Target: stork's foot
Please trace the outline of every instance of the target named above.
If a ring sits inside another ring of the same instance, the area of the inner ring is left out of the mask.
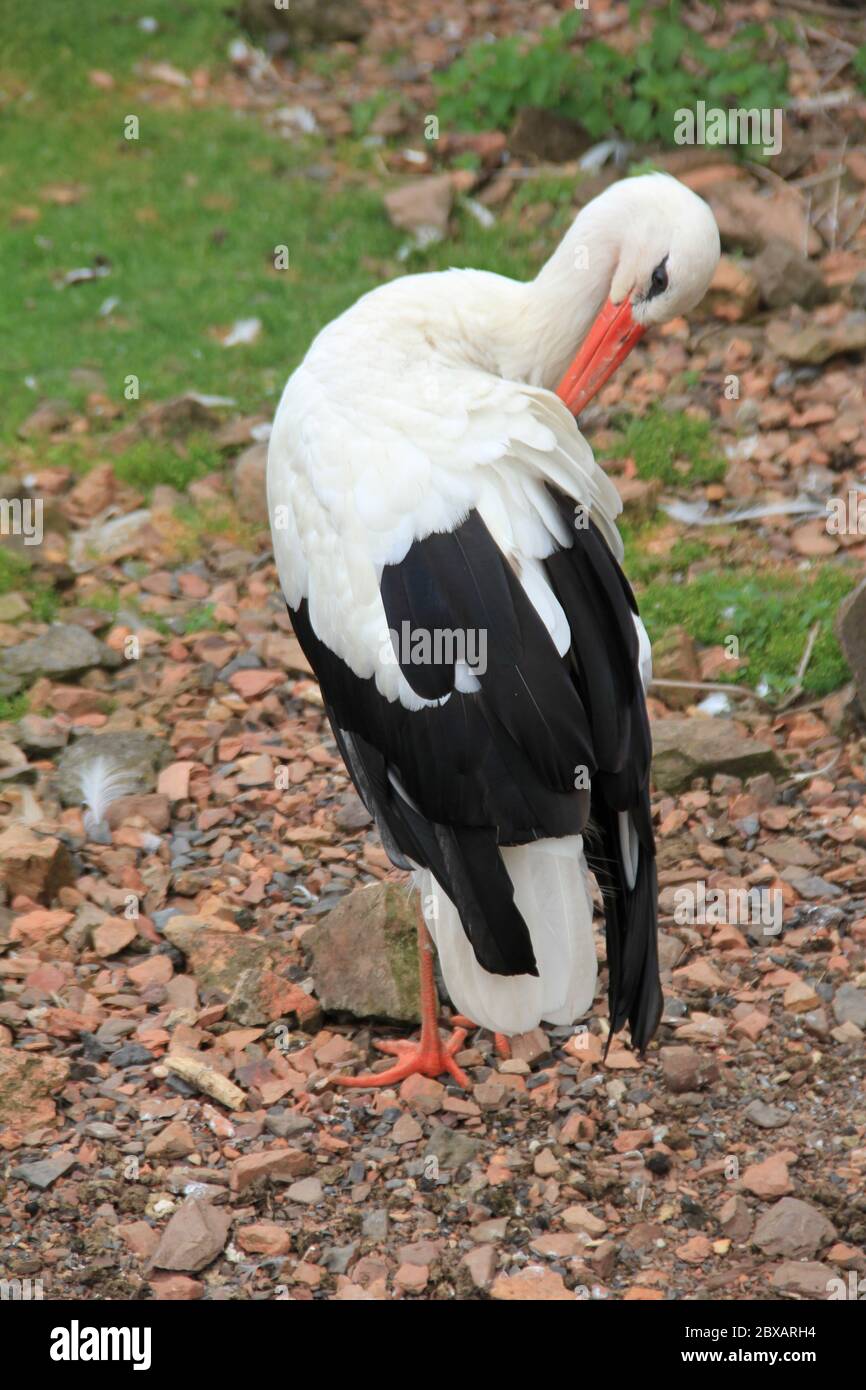
[[[497,1055],[504,1060],[510,1059],[512,1055],[509,1039],[506,1035],[499,1033],[493,1033],[494,1044]],[[451,1020],[453,1024],[472,1032],[477,1031],[480,1027],[471,1020],[460,1014],[454,1014]]]
[[[381,1072],[351,1077],[335,1077],[332,1084],[350,1087],[363,1088],[390,1086],[414,1074],[435,1078],[447,1072],[463,1089],[469,1089],[469,1078],[454,1060],[454,1055],[462,1049],[466,1036],[465,1029],[457,1027],[447,1043],[443,1043],[437,1031],[434,1040],[416,1042],[410,1040],[378,1041],[374,1043],[378,1049],[401,1059],[393,1066]]]

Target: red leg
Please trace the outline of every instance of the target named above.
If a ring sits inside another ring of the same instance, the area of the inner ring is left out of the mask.
[[[512,1055],[510,1044],[508,1037],[501,1033],[493,1033],[494,1045],[498,1056],[505,1060],[510,1059]],[[454,1014],[451,1019],[451,1023],[472,1032],[480,1027],[462,1014]]]
[[[464,1090],[469,1088],[468,1076],[455,1064],[454,1055],[462,1048],[467,1032],[459,1026],[445,1045],[440,1038],[437,1021],[438,1007],[433,965],[433,945],[425,924],[419,898],[417,909],[420,988],[422,1023],[420,1042],[401,1040],[374,1043],[380,1050],[400,1058],[397,1064],[382,1072],[359,1076],[333,1078],[333,1085],[368,1088],[393,1085],[411,1074],[420,1074],[433,1078],[448,1072]]]

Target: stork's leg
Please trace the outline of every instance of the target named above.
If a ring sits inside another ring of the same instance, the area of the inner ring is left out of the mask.
[[[465,1029],[457,1027],[448,1042],[443,1044],[438,1031],[438,1004],[433,965],[433,945],[423,917],[419,899],[417,907],[418,941],[422,1026],[420,1042],[401,1040],[374,1043],[380,1050],[401,1058],[396,1064],[384,1071],[361,1076],[333,1078],[335,1085],[366,1088],[392,1085],[412,1074],[419,1074],[433,1078],[448,1072],[464,1090],[469,1088],[468,1076],[455,1064],[454,1056],[462,1047],[466,1037]]]
[[[505,1034],[493,1032],[495,1050],[498,1056],[504,1060],[510,1059],[512,1055],[509,1039]],[[464,1028],[471,1032],[476,1031],[480,1026],[460,1013],[452,1015],[451,1021],[453,1025]]]

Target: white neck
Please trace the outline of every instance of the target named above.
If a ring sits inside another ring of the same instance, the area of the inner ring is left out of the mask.
[[[517,298],[498,328],[495,351],[499,369],[504,376],[554,390],[609,294],[619,251],[619,238],[597,203],[591,203],[581,211],[556,250],[533,281],[516,285]]]

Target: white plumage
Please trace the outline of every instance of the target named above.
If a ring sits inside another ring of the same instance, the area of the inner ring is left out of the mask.
[[[361,681],[372,681],[385,701],[418,712],[472,692],[474,676],[459,670],[452,691],[429,699],[417,691],[393,657],[381,587],[385,567],[401,566],[412,548],[432,535],[455,533],[468,516],[479,516],[563,658],[573,643],[570,621],[544,567],[550,556],[573,543],[554,493],[560,492],[588,517],[618,561],[623,555],[616,524],[621,500],[554,388],[607,306],[627,306],[631,337],[691,306],[708,285],[718,256],[718,232],[703,201],[665,175],[624,180],[586,207],[536,280],[523,284],[484,272],[457,270],[402,278],[375,289],[320,332],[283,391],[269,445],[268,492],[276,565],[291,610],[305,602],[311,633]],[[427,919],[451,997],[465,1013],[498,1032],[521,1032],[544,1019],[567,1023],[591,1007],[596,968],[582,836],[571,834],[502,848],[501,853],[532,940],[539,976],[496,974],[481,968],[455,905],[426,868],[418,876]],[[626,884],[634,889],[640,852],[634,823],[628,810],[619,816],[619,841]],[[649,643],[638,619],[640,676],[648,680]],[[389,769],[392,792],[417,811],[417,802]]]

